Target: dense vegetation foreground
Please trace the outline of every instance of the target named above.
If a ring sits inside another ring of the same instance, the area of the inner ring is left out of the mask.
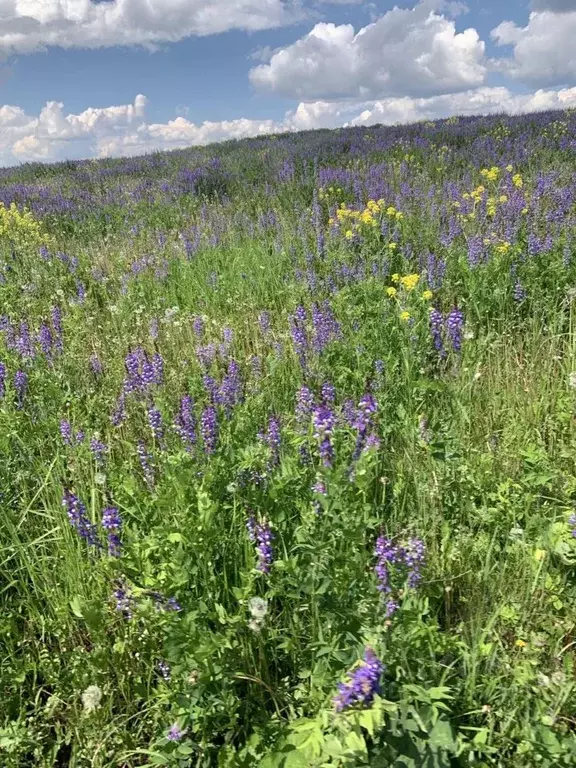
[[[576,428],[576,114],[565,112],[514,118],[502,116],[272,137],[141,158],[30,166],[0,172],[0,765],[4,768],[68,766],[106,768],[141,766],[303,768],[326,766],[512,766],[576,766]]]

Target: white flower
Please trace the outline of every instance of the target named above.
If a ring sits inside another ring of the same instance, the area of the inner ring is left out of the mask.
[[[522,528],[518,527],[513,527],[509,532],[509,538],[513,540],[519,540],[523,538],[524,532]]]
[[[570,388],[576,388],[576,372],[571,372],[569,375],[568,380],[568,384]]]
[[[566,678],[565,674],[561,671],[557,671],[552,674],[551,680],[554,685],[564,685],[566,682]]]
[[[83,707],[86,712],[90,713],[97,709],[100,705],[102,697],[102,691],[98,685],[91,685],[83,692],[81,696]]]
[[[263,625],[262,622],[254,619],[253,619],[247,623],[250,630],[258,634],[261,630]]]
[[[179,311],[179,307],[177,306],[173,306],[173,307],[166,309],[164,315],[164,322],[166,323],[170,323],[177,314]]]
[[[267,614],[268,610],[268,605],[267,600],[259,597],[252,597],[249,602],[249,608],[251,615],[253,619],[260,622],[264,619]]]

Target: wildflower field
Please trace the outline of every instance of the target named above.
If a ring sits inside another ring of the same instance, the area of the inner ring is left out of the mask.
[[[453,118],[442,122],[273,136],[138,158],[24,166],[0,171],[0,765],[4,768],[175,766],[247,768],[541,766],[576,766],[576,429],[576,112],[558,112],[516,117]]]

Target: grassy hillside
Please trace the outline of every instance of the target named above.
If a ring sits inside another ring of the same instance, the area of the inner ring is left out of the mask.
[[[502,116],[269,137],[141,158],[3,169],[0,186],[0,765],[10,768],[160,766],[298,768],[329,766],[572,766],[576,763],[574,650],[576,646],[576,304],[576,114],[566,111],[513,118]]]

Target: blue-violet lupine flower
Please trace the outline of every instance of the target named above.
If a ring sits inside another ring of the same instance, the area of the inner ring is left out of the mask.
[[[157,407],[152,404],[149,407],[147,411],[148,421],[149,425],[156,440],[161,443],[164,436],[164,431],[161,413]]]
[[[281,439],[281,428],[280,421],[277,416],[273,416],[269,419],[267,429],[265,433],[259,435],[260,439],[269,447],[271,455],[271,461],[273,465],[278,464],[280,451]]]
[[[119,557],[121,552],[121,543],[120,536],[121,520],[119,512],[116,507],[108,506],[102,511],[102,526],[107,534],[108,554],[112,557]]]
[[[39,330],[38,335],[38,342],[41,350],[48,360],[52,354],[53,339],[52,332],[50,328],[46,323],[42,323]]]
[[[28,375],[23,371],[19,370],[15,373],[14,380],[14,386],[16,391],[17,397],[17,408],[20,409],[22,408],[28,385]]]
[[[336,711],[340,712],[355,706],[366,708],[373,702],[374,696],[380,692],[380,682],[384,666],[372,649],[368,647],[365,651],[362,665],[348,673],[348,681],[338,685],[338,693],[334,700]]]
[[[63,350],[63,337],[62,314],[60,307],[54,306],[51,311],[51,316],[52,328],[54,332],[54,347],[57,352],[61,353]]]
[[[256,550],[258,558],[258,562],[256,568],[265,575],[269,574],[273,558],[272,542],[274,537],[265,518],[261,523],[257,523],[252,515],[247,522],[247,527],[250,539],[256,543]]]
[[[154,487],[155,478],[151,455],[148,451],[143,440],[139,440],[137,446],[137,453],[143,473],[146,484],[150,488]]]
[[[329,407],[334,405],[336,397],[336,392],[335,388],[331,382],[323,382],[321,390],[321,395],[323,404]]]
[[[97,354],[93,354],[90,358],[90,368],[92,372],[95,376],[100,376],[103,372],[103,367],[101,362]]]
[[[334,414],[330,409],[323,405],[314,408],[313,415],[314,435],[319,443],[319,451],[320,457],[325,467],[330,468],[332,465],[334,454],[331,441],[331,437],[336,421]]]
[[[446,332],[449,340],[451,341],[454,351],[459,352],[461,349],[464,321],[464,315],[462,311],[456,308],[451,310],[446,320]]]
[[[181,740],[185,734],[185,731],[181,729],[177,723],[174,723],[168,731],[167,738],[169,741],[176,742]]]
[[[126,585],[119,583],[113,593],[113,596],[116,602],[116,610],[122,614],[125,618],[129,620],[133,618],[133,614],[136,603],[135,599],[132,595],[130,590]]]
[[[68,446],[72,445],[73,438],[72,427],[68,420],[63,419],[60,423],[60,433],[64,444]]]
[[[216,409],[212,406],[208,406],[203,411],[201,417],[201,430],[204,447],[205,452],[210,455],[215,452],[218,436],[218,426]]]
[[[299,390],[297,395],[296,412],[296,416],[297,420],[301,426],[305,425],[313,411],[315,403],[313,394],[309,387],[303,385]]]
[[[102,466],[104,459],[104,455],[107,450],[107,446],[105,444],[95,437],[90,440],[90,449],[95,459],[96,463],[100,466]]]
[[[446,352],[443,341],[442,332],[444,323],[444,319],[441,312],[437,308],[432,308],[430,312],[430,328],[435,348],[442,359],[446,356]]]
[[[63,505],[66,509],[70,523],[77,532],[80,537],[86,540],[89,545],[96,546],[97,542],[96,534],[94,525],[89,520],[85,505],[79,498],[69,490],[65,490],[63,497]]]
[[[185,449],[188,453],[192,453],[196,440],[196,422],[193,409],[194,405],[193,398],[189,395],[185,395],[181,398],[179,410],[176,420],[175,429],[184,444]]]

